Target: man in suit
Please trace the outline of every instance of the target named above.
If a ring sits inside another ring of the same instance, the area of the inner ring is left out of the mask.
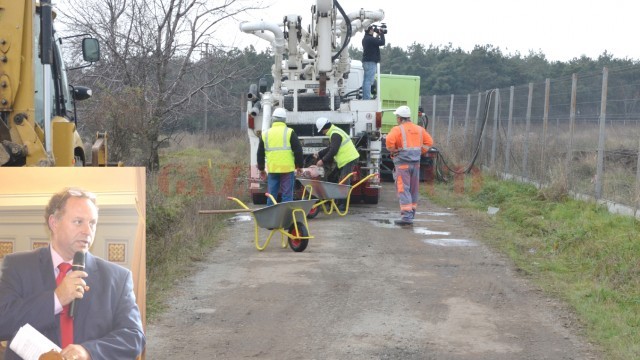
[[[94,239],[98,217],[98,210],[94,195],[80,189],[70,188],[53,195],[45,211],[45,220],[50,231],[50,247],[8,255],[3,260],[0,282],[0,340],[11,340],[22,325],[29,324],[62,348],[61,355],[67,360],[134,359],[142,353],[145,345],[145,337],[139,310],[136,304],[131,271],[94,256],[89,251]],[[68,271],[75,253],[81,251],[86,253],[85,271]],[[7,347],[5,358],[9,360],[21,358]],[[73,317],[69,314],[70,304],[75,301]]]

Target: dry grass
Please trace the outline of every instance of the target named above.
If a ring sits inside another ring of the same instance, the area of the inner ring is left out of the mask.
[[[217,244],[218,238],[225,216],[199,215],[197,210],[206,209],[225,209],[236,205],[226,199],[228,195],[246,200],[248,196],[245,184],[238,180],[248,166],[248,142],[244,133],[230,133],[206,136],[201,135],[183,134],[167,148],[163,149],[160,172],[147,176],[147,268],[148,288],[147,306],[150,320],[162,310],[165,298],[177,278],[188,275],[187,269],[194,268],[188,264],[203,260],[207,253]]]

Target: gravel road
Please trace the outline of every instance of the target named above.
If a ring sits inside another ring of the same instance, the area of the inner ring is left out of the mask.
[[[399,211],[392,184],[385,183],[379,205],[353,205],[346,216],[320,214],[308,223],[313,238],[304,252],[296,253],[279,247],[279,236],[261,253],[254,248],[253,218],[243,213],[231,219],[219,245],[200,266],[192,277],[180,281],[169,303],[169,311],[147,326],[147,359],[475,359],[554,359],[601,359],[600,355],[580,334],[580,328],[562,304],[546,297],[513,269],[509,261],[494,253],[474,236],[473,228],[454,211],[422,201],[413,228],[398,228],[392,224]],[[266,239],[268,231],[260,228],[260,240]]]

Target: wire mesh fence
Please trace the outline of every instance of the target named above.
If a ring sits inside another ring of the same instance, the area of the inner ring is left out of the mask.
[[[587,197],[606,202],[622,212],[639,216],[640,198],[640,65],[612,70],[605,68],[600,72],[585,74],[574,74],[568,78],[548,79],[542,82],[489,90],[473,94],[423,96],[421,103],[430,119],[428,129],[446,162],[464,167],[475,158],[474,166],[505,176],[533,183],[543,187],[555,187],[579,197]]]

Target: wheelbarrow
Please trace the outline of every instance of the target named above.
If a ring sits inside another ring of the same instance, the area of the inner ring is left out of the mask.
[[[357,172],[353,172],[344,177],[339,183],[335,183],[317,180],[301,178],[297,179],[303,187],[302,199],[310,200],[314,197],[319,200],[311,209],[307,214],[307,218],[311,219],[316,217],[321,207],[324,214],[331,214],[334,210],[338,215],[343,216],[347,214],[350,202],[350,197],[352,190],[372,177],[377,175],[376,173],[370,174],[353,185],[347,185],[343,183]],[[345,209],[341,211],[336,203],[336,200],[343,200],[346,199]]]
[[[307,200],[300,200],[281,203],[277,203],[271,194],[265,194],[272,199],[274,205],[264,207],[257,209],[251,209],[238,199],[230,196],[226,199],[236,201],[243,209],[207,210],[200,210],[199,214],[212,214],[233,213],[250,212],[255,221],[254,228],[254,236],[256,249],[260,251],[265,250],[274,234],[280,233],[281,237],[281,247],[286,249],[287,245],[295,252],[303,252],[307,247],[309,239],[313,238],[309,233],[306,215],[317,201],[317,199]],[[270,232],[266,240],[261,244],[259,238],[259,227],[268,229]]]

